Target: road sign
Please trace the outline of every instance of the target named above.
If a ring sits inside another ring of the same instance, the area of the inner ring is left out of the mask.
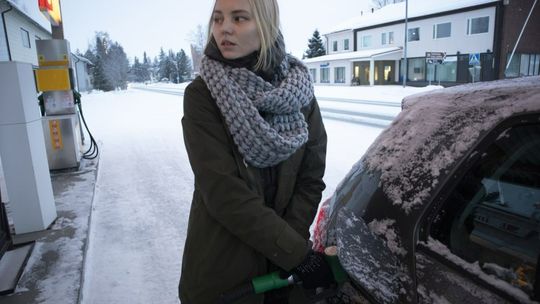
[[[469,65],[479,65],[480,63],[480,54],[478,53],[471,53],[473,54],[469,54]]]
[[[444,61],[446,57],[446,53],[444,52],[426,52],[426,60],[428,64],[442,64]]]

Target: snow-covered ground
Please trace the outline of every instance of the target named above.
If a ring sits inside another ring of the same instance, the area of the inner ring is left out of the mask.
[[[83,95],[83,102],[86,119],[95,137],[100,144],[101,157],[93,209],[83,292],[83,303],[178,303],[177,287],[193,187],[193,177],[183,144],[181,123],[182,111],[182,96],[145,91],[130,88],[126,91],[103,93],[99,92]],[[324,120],[328,135],[327,169],[325,176],[327,188],[322,196],[329,197],[341,179],[361,156],[383,129],[331,119]],[[353,99],[393,101],[399,103],[403,96],[415,93],[422,89],[379,87],[320,87],[315,90],[324,97]],[[185,85],[156,84],[148,86],[174,92],[181,91]],[[351,102],[351,108],[357,112],[359,106]],[[331,103],[325,101],[325,107],[331,107]]]

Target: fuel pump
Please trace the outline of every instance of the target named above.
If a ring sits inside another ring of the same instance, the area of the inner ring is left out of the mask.
[[[42,92],[41,98],[43,107],[41,111],[44,115],[42,119],[48,160],[50,170],[54,170],[78,168],[80,162],[82,145],[81,140],[80,123],[75,102],[70,73],[71,66],[69,44],[68,40],[58,39],[51,39],[47,40],[37,40],[36,45],[39,67],[35,72],[37,89]]]

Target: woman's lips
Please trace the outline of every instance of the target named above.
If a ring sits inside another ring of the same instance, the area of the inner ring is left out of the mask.
[[[229,41],[225,41],[227,40],[223,41],[222,41],[221,45],[226,47],[229,46],[234,46],[235,44]]]

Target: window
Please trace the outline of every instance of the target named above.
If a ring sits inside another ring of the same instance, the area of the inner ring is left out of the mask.
[[[449,22],[447,23],[443,23],[434,25],[433,28],[433,39],[446,38],[451,36],[451,23]]]
[[[333,41],[333,50],[335,53],[338,49],[338,42],[337,41]]]
[[[329,68],[327,67],[320,69],[320,73],[321,83],[328,83],[330,82],[329,77]]]
[[[27,48],[29,48],[31,47],[30,43],[29,32],[22,28],[20,28],[21,33],[22,45]]]
[[[334,70],[334,83],[345,83],[345,67],[336,67]]]
[[[532,76],[539,75],[540,61],[540,54],[525,54],[515,53],[509,66],[504,75],[508,78],[527,76]],[[510,58],[511,54],[507,54],[507,63]]]
[[[388,43],[390,44],[394,44],[394,34],[393,32],[389,32],[388,35]]]
[[[362,46],[363,48],[370,47],[371,45],[371,35],[366,35],[368,36],[362,36]]]
[[[344,50],[349,50],[349,39],[345,39],[344,42]]]
[[[443,62],[442,64],[435,65],[436,72],[435,75],[435,80],[437,81],[448,82],[456,82],[457,78],[457,56],[448,56]]]
[[[309,70],[312,82],[316,83],[316,69],[314,68],[310,68]]]
[[[387,39],[386,37],[387,33],[382,33],[381,36],[381,43],[382,45],[386,45],[387,43]]]
[[[487,33],[489,29],[489,16],[484,17],[474,18],[468,19],[467,26],[467,34],[470,35],[474,34]]]
[[[415,81],[421,81],[425,80],[425,58],[411,58],[413,59],[408,59],[408,80]]]
[[[410,28],[412,29],[408,29],[408,40],[409,42],[414,41],[419,41],[420,39],[420,32],[419,28]]]
[[[476,264],[481,270],[493,278],[490,284],[499,285],[497,279],[508,283],[531,297],[535,291],[538,262],[540,255],[539,228],[540,216],[540,157],[540,124],[520,124],[496,133],[484,151],[477,151],[480,155],[448,195],[440,210],[434,213],[434,219],[429,228],[429,235],[445,245],[451,252],[467,262]]]

